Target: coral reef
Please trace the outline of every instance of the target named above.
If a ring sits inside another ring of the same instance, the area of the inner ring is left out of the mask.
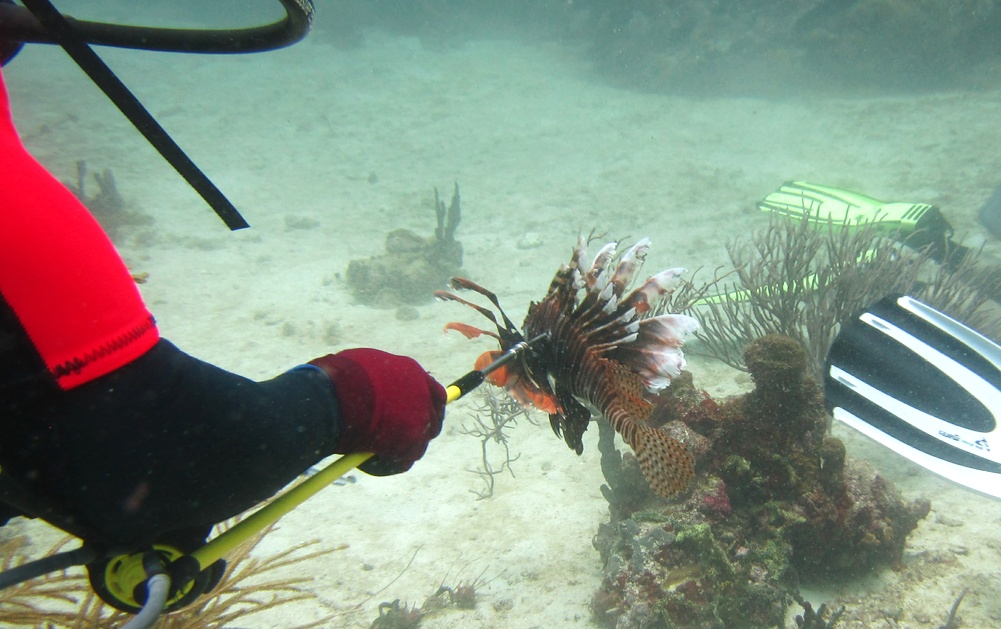
[[[121,237],[125,229],[151,225],[155,219],[147,214],[128,209],[126,202],[118,191],[114,176],[110,169],[93,173],[93,177],[98,189],[97,194],[87,195],[85,187],[88,170],[84,160],[78,160],[76,164],[77,170],[77,183],[64,182],[67,187],[81,200],[111,238],[116,241]]]
[[[461,269],[463,253],[462,244],[454,238],[461,217],[459,188],[456,182],[451,201],[448,206],[440,198],[436,187],[434,200],[437,223],[434,235],[428,239],[405,229],[392,230],[386,238],[384,255],[350,261],[347,271],[347,281],[356,300],[363,304],[393,307],[430,302],[435,290],[446,284],[448,278]]]
[[[970,78],[970,69],[986,58],[996,59],[999,49],[996,38],[989,34],[997,31],[1001,17],[995,4],[983,5],[986,10],[956,11],[956,4],[943,0],[860,0],[848,3],[820,3],[798,21],[797,45],[803,51],[806,64],[834,80],[838,80],[847,85],[889,85],[895,87],[937,87],[954,84],[963,77]]]
[[[997,30],[1001,17],[995,7],[960,12],[947,0],[857,0],[850,2],[807,0],[780,4],[761,2],[706,3],[693,1],[672,2],[669,9],[653,0],[631,0],[613,3],[581,0],[571,4],[565,21],[569,34],[589,44],[596,68],[614,81],[654,91],[722,90],[765,93],[769,86],[821,86],[820,77],[844,86],[901,89],[928,89],[977,81],[975,68],[983,71],[1001,50],[991,33]]]
[[[863,574],[879,567],[899,565],[905,539],[931,508],[927,501],[904,502],[892,485],[865,464],[847,458],[843,443],[828,434],[821,390],[809,373],[807,359],[797,340],[775,335],[761,338],[747,348],[745,359],[756,387],[749,394],[718,402],[696,388],[687,373],[659,395],[651,421],[688,446],[697,460],[698,477],[691,491],[680,501],[668,502],[655,496],[644,483],[634,457],[617,451],[607,428],[598,436],[606,484],[601,490],[609,502],[610,522],[601,524],[594,542],[604,564],[604,579],[591,604],[593,614],[603,625],[624,628],[692,626],[705,627],[781,627],[791,597],[796,594],[799,580],[814,581]],[[810,607],[810,622],[824,622]]]
[[[795,616],[795,622],[798,629],[833,629],[846,609],[842,606],[828,617],[828,610],[826,604],[822,604],[815,612],[808,601],[803,601],[800,597],[796,597],[797,602],[804,608],[804,614]]]
[[[957,629],[960,625],[957,619],[957,612],[963,600],[969,591],[969,588],[964,588],[958,596],[951,607],[947,617],[946,622],[942,625],[940,625],[940,629]]]
[[[317,26],[319,35],[340,46],[356,46],[364,39],[364,29],[376,28],[417,37],[424,46],[434,50],[461,46],[487,32],[528,34],[564,42],[587,57],[596,72],[612,83],[650,92],[752,94],[774,98],[777,89],[862,87],[872,90],[931,89],[956,86],[994,85],[1001,48],[996,34],[1001,28],[1001,14],[996,3],[985,0],[958,3],[947,0],[818,0],[726,2],[635,0],[578,0],[559,2],[512,0],[501,3],[471,3],[461,0],[432,0],[406,3],[378,0],[362,3],[332,0],[343,19]]]
[[[81,615],[86,615],[94,605],[94,597],[84,576],[66,570],[52,573],[43,578],[33,579],[12,585],[0,591],[0,625],[7,627],[44,627],[58,628],[67,627],[71,621]],[[10,534],[5,526],[0,532],[3,537],[0,541],[0,570],[5,571],[24,564],[29,560],[30,544],[28,537],[22,534]],[[46,558],[62,551],[71,542],[73,538],[65,538],[44,553]]]

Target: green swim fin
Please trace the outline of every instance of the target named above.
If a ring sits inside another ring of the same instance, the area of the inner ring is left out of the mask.
[[[929,246],[932,257],[940,263],[964,254],[957,253],[961,246],[949,241],[954,231],[936,206],[923,203],[899,202],[883,202],[852,191],[800,181],[791,181],[784,184],[777,190],[758,203],[758,209],[773,212],[792,218],[804,219],[819,228],[826,228],[830,224],[850,228],[873,223],[885,235],[898,238],[906,245],[915,248]]]
[[[1001,429],[997,423],[1001,412],[1001,347],[965,325],[909,296],[886,298],[844,323],[827,356],[824,385],[826,404],[832,416],[914,462],[954,482],[996,498],[1001,498]]]

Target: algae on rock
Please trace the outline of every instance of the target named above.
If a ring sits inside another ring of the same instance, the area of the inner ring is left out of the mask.
[[[843,444],[828,433],[821,389],[811,375],[801,344],[785,336],[766,336],[752,343],[744,356],[756,388],[748,394],[718,403],[696,387],[686,373],[658,396],[652,421],[687,445],[696,457],[698,477],[689,493],[673,503],[660,499],[646,488],[633,455],[619,453],[610,439],[599,440],[607,485],[601,487],[610,507],[610,521],[600,525],[594,542],[604,563],[604,581],[592,601],[593,616],[605,625],[623,628],[691,626],[706,627],[781,627],[800,580],[817,582],[832,578],[859,575],[899,563],[906,537],[929,511],[928,501],[904,502],[894,487],[865,464],[847,458]]]
[[[463,251],[461,243],[454,237],[461,218],[459,187],[456,182],[451,201],[447,207],[436,187],[434,200],[437,225],[433,236],[424,238],[407,229],[396,229],[387,234],[384,254],[350,262],[347,271],[347,281],[356,300],[363,304],[390,307],[418,304],[431,301],[434,291],[445,285],[449,277],[458,273],[462,266]]]
[[[113,172],[109,169],[92,174],[98,189],[97,193],[88,196],[86,188],[88,170],[85,160],[76,161],[77,175],[76,183],[64,182],[67,187],[89,210],[112,240],[118,242],[125,232],[129,229],[153,225],[154,218],[148,214],[130,209],[118,190]]]

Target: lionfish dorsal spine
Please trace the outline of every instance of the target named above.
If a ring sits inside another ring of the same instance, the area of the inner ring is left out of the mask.
[[[656,300],[672,292],[680,281],[681,275],[686,272],[686,268],[676,267],[659,272],[651,276],[639,287],[630,292],[623,302],[636,308],[639,313],[644,313],[649,311]]]
[[[606,274],[607,269],[616,252],[616,243],[610,242],[603,246],[596,255],[587,274],[587,285],[589,288],[593,286],[599,278]]]
[[[619,345],[616,349],[615,358],[640,376],[648,390],[656,392],[666,387],[686,366],[684,355],[681,348],[687,337],[699,328],[696,319],[675,313],[640,319],[638,335],[633,343]]]
[[[617,331],[621,337],[627,336],[638,332],[639,326],[639,321],[635,321],[636,313],[635,309],[631,309],[625,311],[603,324],[594,327],[589,330],[589,333],[595,336],[606,331]]]
[[[606,314],[611,314],[618,306],[618,299],[615,290],[615,285],[609,282],[598,296],[598,302],[603,304],[602,311]]]
[[[637,242],[624,253],[615,269],[610,283],[616,287],[615,293],[620,296],[633,279],[636,273],[642,265],[650,245],[650,239],[644,237]]]

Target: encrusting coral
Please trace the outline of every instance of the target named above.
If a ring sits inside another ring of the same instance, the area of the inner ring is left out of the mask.
[[[756,388],[750,393],[719,403],[695,388],[687,372],[660,394],[652,421],[689,447],[696,459],[698,478],[685,500],[672,504],[655,496],[644,483],[634,457],[617,452],[606,428],[599,443],[606,482],[601,490],[610,504],[610,522],[600,525],[595,541],[604,565],[604,581],[592,600],[592,613],[603,625],[624,628],[692,626],[705,627],[780,627],[799,580],[813,581],[863,574],[879,567],[899,565],[906,537],[931,508],[927,501],[904,502],[891,484],[865,464],[848,458],[841,441],[829,435],[821,391],[811,374],[801,343],[783,336],[766,336],[750,344],[744,356]]]

